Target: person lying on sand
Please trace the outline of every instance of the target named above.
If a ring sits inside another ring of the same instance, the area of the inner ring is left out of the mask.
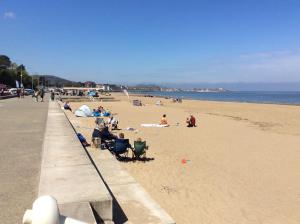
[[[73,111],[72,110],[70,106],[68,100],[64,105],[64,109],[67,110]]]
[[[196,127],[196,120],[194,116],[192,115],[191,114],[189,118],[187,118],[186,123],[187,123],[187,127]]]

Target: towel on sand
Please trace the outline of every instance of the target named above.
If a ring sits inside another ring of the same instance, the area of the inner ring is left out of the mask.
[[[156,127],[160,128],[164,127],[168,127],[169,125],[154,124],[141,124],[142,127]]]

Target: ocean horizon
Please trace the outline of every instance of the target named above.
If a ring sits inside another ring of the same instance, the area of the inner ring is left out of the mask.
[[[238,91],[216,92],[200,92],[178,91],[165,92],[161,91],[132,91],[131,94],[137,94],[150,95],[162,97],[175,98],[185,99],[200,100],[210,101],[233,102],[252,103],[271,104],[297,105],[300,105],[300,91]]]

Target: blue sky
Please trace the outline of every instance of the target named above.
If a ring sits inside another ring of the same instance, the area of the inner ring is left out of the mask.
[[[51,75],[56,75],[73,80],[93,80],[97,82],[134,83],[161,83],[234,82],[300,82],[300,1],[294,0],[225,0],[196,1],[186,0],[118,0],[90,0],[85,1],[73,0],[53,0],[49,1],[37,0],[0,0],[0,54],[5,54],[18,63],[24,63],[30,72]]]

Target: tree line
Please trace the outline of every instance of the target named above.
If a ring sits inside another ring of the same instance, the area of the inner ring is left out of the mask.
[[[5,55],[0,55],[0,83],[3,84],[7,85],[9,87],[16,87],[16,79],[20,84],[21,80],[21,74],[22,76],[22,81],[24,88],[31,88],[32,84],[32,78],[27,71],[25,65],[21,64],[22,65],[18,65],[17,63],[11,61],[9,57]],[[36,79],[34,85],[38,84],[36,83]]]

